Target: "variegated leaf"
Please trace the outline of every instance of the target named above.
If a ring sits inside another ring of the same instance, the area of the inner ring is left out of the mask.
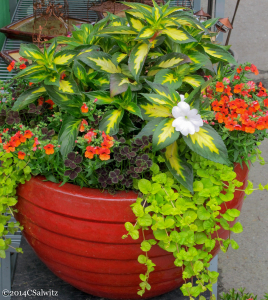
[[[193,27],[203,31],[209,34],[209,33],[205,26],[195,18],[191,16],[187,15],[173,14],[175,15],[172,15],[171,19],[175,21],[180,25],[185,26]],[[200,32],[199,30],[198,32]]]
[[[154,91],[156,93],[167,98],[171,103],[175,103],[174,104],[173,106],[177,104],[178,101],[180,101],[180,99],[179,95],[175,90],[171,89],[166,86],[161,85],[157,83],[153,83],[149,81],[146,80],[146,82]]]
[[[38,62],[40,64],[45,64],[46,60],[44,55],[41,51],[36,45],[32,44],[21,44],[19,53],[20,55],[21,56],[30,60]]]
[[[107,134],[112,135],[110,136],[117,134],[119,130],[119,126],[120,122],[122,119],[124,114],[124,110],[120,109],[116,110],[111,110],[105,113],[102,120],[99,125],[99,129]]]
[[[95,70],[113,74],[114,73],[121,73],[121,71],[120,67],[115,65],[112,61],[112,56],[106,53],[99,51],[92,51],[92,52],[84,54],[80,56],[79,57],[80,60]]]
[[[133,9],[134,9],[146,14],[147,15],[151,15],[152,13],[152,7],[148,5],[140,3],[135,3],[125,2],[121,2],[125,5],[132,8]]]
[[[181,28],[170,27],[167,29],[162,30],[162,34],[165,34],[172,40],[176,43],[181,43],[179,44],[185,43],[196,42],[196,39],[191,36],[187,31]]]
[[[103,91],[92,91],[84,94],[92,100],[95,100],[96,98],[96,104],[98,105],[111,104],[119,98],[113,97],[111,97],[109,92]]]
[[[76,83],[73,79],[70,78],[66,80],[60,80],[59,91],[63,93],[76,94],[80,94],[80,92]]]
[[[139,133],[139,134],[134,137],[135,139],[138,138],[142,138],[144,136],[153,136],[153,134],[157,127],[164,118],[154,118],[145,125]]]
[[[137,82],[138,80],[145,61],[147,55],[149,51],[149,45],[145,43],[140,43],[142,44],[137,44],[133,49],[130,54],[129,61],[129,69],[132,74]]]
[[[136,103],[130,102],[132,103],[130,103],[126,105],[121,106],[126,110],[133,114],[139,116],[142,120],[142,116],[141,111],[139,107]]]
[[[127,57],[127,54],[118,52],[117,52],[113,54],[112,57],[112,61],[116,66]]]
[[[155,32],[150,26],[147,26],[145,27],[140,31],[138,36],[137,39],[148,39],[154,36]]]
[[[184,161],[182,159],[179,155],[179,148],[177,144],[177,140],[175,142],[168,146],[164,155],[168,169],[177,180],[180,183],[186,188],[190,191],[193,192],[193,173],[192,166]]]
[[[66,115],[64,119],[63,120],[61,129],[59,133],[59,137],[58,139],[60,147],[60,151],[63,157],[66,157],[68,153],[70,153],[73,149],[75,144],[75,140],[76,140],[78,135],[79,129],[82,119],[78,119],[72,116]]]
[[[197,87],[201,85],[205,82],[202,76],[198,75],[187,75],[189,76],[185,76],[182,81],[185,83],[187,83],[191,85],[191,86],[195,88],[196,87]]]
[[[175,69],[175,71],[176,75],[181,78],[182,78],[186,75],[189,74],[190,70],[190,65],[188,64],[184,64],[179,66]]]
[[[83,43],[78,41],[75,38],[62,36],[59,36],[55,38],[58,44],[65,44],[70,45],[74,47],[80,46]],[[50,41],[50,42],[54,40],[54,39]]]
[[[156,74],[154,82],[159,84],[164,85],[175,90],[176,90],[180,87],[182,83],[182,79],[176,74],[174,70],[164,69],[163,69]],[[185,66],[187,66],[186,64]]]
[[[209,28],[216,24],[218,22],[219,18],[211,18],[213,19],[209,19],[203,22],[203,26],[205,26],[205,28]]]
[[[175,104],[166,97],[162,95],[156,94],[151,94],[153,93],[147,94],[142,93],[140,94],[153,104],[155,104],[167,106],[171,108],[171,109],[173,108]]]
[[[86,81],[87,76],[85,67],[80,63],[77,61],[75,61],[73,65],[73,69],[72,67],[75,77],[77,78],[83,82],[85,83]]]
[[[141,19],[145,21],[146,19],[145,15],[140,11],[135,9],[131,9],[133,10],[126,10],[125,13],[127,13],[137,18],[137,19]]]
[[[131,90],[132,91],[137,91],[141,89],[142,88],[142,84],[138,83],[137,82],[132,80],[130,81],[128,77],[123,74],[111,74],[110,77],[110,89],[111,97],[114,97],[115,95],[120,94],[126,91],[130,86]]]
[[[108,35],[115,34],[132,34],[136,35],[137,34],[136,30],[133,29],[127,26],[116,26],[114,27],[107,27],[100,31],[99,34],[99,35],[103,35],[110,34]]]
[[[110,86],[110,82],[108,74],[97,74],[97,75],[92,81],[95,86],[99,89],[104,90],[108,90]],[[88,80],[86,81],[90,81],[89,78],[87,78]]]
[[[172,14],[173,13],[177,12],[181,10],[185,10],[185,7],[183,6],[176,6],[174,7],[170,7],[167,9],[166,10],[164,14],[163,13],[163,18],[164,18]]]
[[[174,118],[167,118],[163,120],[162,120],[154,132],[153,137],[153,151],[157,151],[162,149],[168,146],[174,142],[179,138],[180,134],[180,132],[176,131],[172,124],[174,120]]]
[[[173,68],[185,63],[191,63],[191,62],[190,58],[186,55],[181,53],[177,53],[173,52],[174,53],[169,53],[160,57],[156,60],[154,65],[154,69],[158,69],[160,68],[164,69]]]
[[[46,67],[42,65],[31,65],[26,68],[20,71],[18,74],[14,76],[14,79],[21,77],[29,76],[28,77],[30,80],[30,76],[36,74],[36,73],[39,74],[41,72],[46,72]]]
[[[58,87],[50,85],[45,85],[46,92],[47,92],[49,96],[57,106],[58,106],[63,110],[67,112],[77,118],[81,118],[81,107],[83,103],[82,98],[78,95],[64,94],[59,91]]]
[[[219,46],[214,44],[201,44],[201,45],[206,53],[219,61],[224,60],[222,61],[226,61],[231,64],[237,65],[237,63],[233,56],[230,53]]]
[[[188,145],[191,150],[204,157],[215,162],[228,165],[230,164],[226,147],[223,141],[217,132],[208,124],[204,124],[200,129],[200,130],[192,135],[183,136],[184,141]]]
[[[125,14],[127,18],[129,24],[132,28],[138,32],[140,32],[143,28],[145,25],[145,23],[138,18],[135,17],[126,12]]]
[[[51,63],[54,55],[56,51],[57,47],[57,40],[55,39],[51,44],[47,50],[47,59],[49,63]]]
[[[12,108],[13,111],[18,111],[24,108],[29,104],[33,102],[41,96],[46,93],[46,91],[44,87],[33,87],[35,88],[31,88],[21,94],[18,98],[14,104]]]
[[[55,54],[53,62],[57,65],[67,65],[71,63],[74,59],[78,53],[76,51],[72,50],[64,50],[57,52],[56,55]]]
[[[140,106],[142,113],[143,119],[148,120],[149,120],[152,118],[156,118],[160,117],[167,118],[172,118],[171,108],[169,108],[169,107],[151,103],[147,101],[140,101]]]
[[[199,51],[191,51],[187,52],[187,55],[191,60],[194,64],[199,64],[203,66],[209,65],[210,64],[211,66],[211,62],[208,56],[204,54]]]

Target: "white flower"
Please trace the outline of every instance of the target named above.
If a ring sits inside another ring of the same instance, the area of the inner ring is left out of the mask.
[[[176,131],[180,131],[185,137],[189,134],[193,134],[196,132],[198,132],[200,127],[203,126],[203,121],[198,113],[197,109],[191,109],[189,104],[185,102],[181,101],[172,109],[172,115],[173,115],[175,119],[172,124]]]
[[[185,95],[179,94],[180,98],[182,102],[186,99]]]

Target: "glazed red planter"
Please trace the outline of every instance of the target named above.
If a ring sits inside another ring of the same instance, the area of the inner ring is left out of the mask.
[[[96,189],[84,188],[70,184],[66,184],[61,187],[55,183],[41,181],[45,178],[37,176],[18,188],[18,203],[16,207],[18,211],[16,218],[24,227],[23,233],[27,240],[41,260],[46,264],[51,271],[68,283],[85,292],[96,296],[114,299],[141,299],[137,294],[138,286],[140,282],[139,275],[145,272],[145,268],[137,262],[137,257],[143,253],[140,248],[141,240],[121,239],[126,232],[123,224],[128,221],[135,224],[135,217],[130,208],[131,204],[135,202],[137,195],[133,192],[126,192],[122,191],[113,196],[106,192],[102,192]],[[173,255],[154,245],[149,253],[151,258],[156,265],[155,271],[151,273],[149,281],[152,287],[150,291],[146,291],[144,298],[148,298],[169,292],[183,284],[181,268],[175,267]],[[226,203],[227,207],[241,210],[245,192],[237,191],[233,200]],[[244,182],[243,188],[245,188],[248,172],[246,165],[242,168],[236,163],[235,170],[238,180]],[[221,228],[218,232],[220,237],[226,239],[229,233]],[[216,255],[220,249],[218,244],[211,254]],[[153,238],[153,233],[148,231],[147,238]],[[223,204],[221,213],[227,209]]]

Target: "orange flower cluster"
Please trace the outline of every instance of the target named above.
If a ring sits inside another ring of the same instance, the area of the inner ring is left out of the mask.
[[[52,144],[47,144],[49,145],[44,146],[45,153],[48,155],[54,154],[55,150],[54,152],[54,147],[56,147]]]
[[[16,148],[21,145],[21,144],[26,142],[26,140],[31,138],[33,134],[32,133],[30,130],[26,130],[23,135],[20,131],[19,131],[9,139],[11,140],[9,141],[4,144],[3,143],[3,148],[7,153],[14,152],[15,152]],[[19,155],[18,157],[19,159],[24,159],[24,157],[22,158],[22,153],[19,158]],[[7,132],[9,130],[4,130],[4,132]],[[2,138],[1,140],[0,142],[2,142]]]
[[[113,138],[103,132],[102,133],[102,138],[101,147],[97,146],[90,146],[86,147],[85,157],[92,159],[94,158],[94,155],[99,155],[99,157],[102,161],[111,159],[110,158],[110,148],[114,145]],[[94,137],[98,134],[92,131],[94,130],[90,130],[84,137],[85,140],[89,143],[91,142]]]
[[[87,113],[88,111],[89,110],[87,105],[85,104],[87,103],[84,103],[81,108],[81,112],[83,113]]]
[[[254,99],[254,94],[258,97],[267,97],[267,93],[266,90],[261,83],[257,86],[252,80],[246,83],[241,83],[235,84],[233,88],[227,84],[228,79],[224,77],[223,82],[217,82],[215,86],[216,87],[210,86],[206,89],[206,94],[202,97],[210,99],[212,109],[215,113],[215,119],[220,123],[224,124],[227,129],[231,131],[235,130],[242,131],[249,133],[253,133],[257,130],[261,130],[268,129],[268,98],[260,100],[259,101]],[[249,69],[253,72],[258,73],[256,68],[253,64]],[[243,69],[239,67],[236,73],[241,73]],[[237,80],[238,78],[233,79]]]
[[[15,67],[15,61],[13,60],[9,65],[7,68],[7,69],[10,73]]]

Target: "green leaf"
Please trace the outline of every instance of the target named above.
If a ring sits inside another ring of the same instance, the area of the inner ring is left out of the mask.
[[[138,218],[139,219],[137,219],[140,226],[151,226],[152,224],[152,219],[150,215],[148,214],[147,214],[143,216]]]
[[[174,120],[175,119],[167,118],[163,120],[162,120],[154,132],[153,137],[153,151],[158,151],[164,148],[165,148],[176,141],[179,137],[181,132],[175,131],[175,127],[171,126]]]
[[[191,165],[183,161],[179,156],[179,149],[176,141],[174,143],[168,146],[164,155],[166,163],[167,166],[169,170],[179,183],[180,183],[186,188],[190,191],[193,192],[193,171]]]
[[[153,134],[155,130],[159,124],[163,119],[164,118],[155,118],[147,123],[139,133],[139,134],[134,137],[135,139],[138,138],[142,138],[142,136],[148,136],[153,135]]]
[[[46,92],[46,90],[45,88],[41,86],[42,87],[37,87],[31,88],[21,94],[18,98],[14,104],[14,105],[12,108],[13,111],[18,111],[24,108],[29,104],[33,102],[41,96]]]
[[[140,106],[143,118],[143,119],[148,120],[161,117],[167,118],[168,117],[172,117],[171,110],[171,108],[166,106],[155,104],[150,103],[147,101],[140,101]]]
[[[117,133],[119,130],[119,126],[120,122],[122,119],[124,114],[124,110],[120,109],[116,110],[116,109],[108,111],[103,115],[103,118],[99,125],[99,129],[107,134],[112,135],[110,136],[117,134]]]
[[[227,150],[225,145],[218,133],[208,124],[204,124],[200,129],[200,130],[192,135],[183,136],[184,141],[188,145],[191,150],[204,157],[208,159],[218,163],[230,165],[230,160],[229,162]]]
[[[195,243],[198,245],[204,244],[207,238],[207,235],[203,232],[196,232],[195,235]]]
[[[202,76],[196,75],[188,75],[190,76],[185,76],[182,81],[182,82],[190,84],[191,86],[195,88],[200,86],[205,82]]]
[[[146,59],[147,55],[149,51],[150,47],[148,44],[144,43],[140,44],[137,44],[133,49],[130,54],[129,61],[129,69],[137,82],[139,79],[140,74]]]
[[[40,74],[40,72],[46,72],[46,67],[42,65],[31,65],[26,68],[22,70],[15,76],[14,75],[14,79],[21,77],[25,77],[27,76],[30,80],[31,76],[32,76],[36,74]]]
[[[205,207],[202,206],[198,208],[197,213],[199,219],[202,220],[206,220],[210,219],[210,215],[211,216],[209,212],[207,211]]]
[[[44,86],[45,85],[54,85],[59,87],[60,85],[60,74],[58,73],[52,73],[47,76],[47,74],[44,80]],[[40,78],[39,80],[42,81],[43,79]]]
[[[147,260],[146,256],[142,255],[139,255],[138,258],[138,262],[142,264],[145,264]]]
[[[138,185],[139,189],[143,194],[147,194],[150,193],[152,188],[151,183],[150,181],[145,179],[141,179],[140,181],[139,179]]]
[[[231,245],[234,250],[240,249],[239,248],[239,246],[237,242],[232,239],[231,241]]]
[[[64,119],[63,118],[62,126],[60,130],[58,139],[60,147],[60,151],[63,157],[67,156],[67,154],[71,152],[75,144],[79,130],[81,122],[81,119],[78,119],[72,116],[66,115]]]
[[[240,222],[238,222],[231,228],[229,229],[235,233],[239,233],[243,232],[243,228]]]
[[[167,230],[161,229],[162,230],[158,229],[154,231],[153,230],[154,237],[158,240],[164,240],[168,238],[166,231]]]
[[[76,60],[73,65],[73,68],[72,68],[74,72],[75,77],[79,79],[80,80],[85,83],[87,78],[86,70],[83,65]]]
[[[80,94],[80,92],[76,83],[72,78],[68,78],[67,80],[60,80],[59,87],[59,91],[63,93],[76,94]]]
[[[196,274],[203,270],[204,265],[203,264],[201,261],[196,261],[193,266],[193,269]]]

